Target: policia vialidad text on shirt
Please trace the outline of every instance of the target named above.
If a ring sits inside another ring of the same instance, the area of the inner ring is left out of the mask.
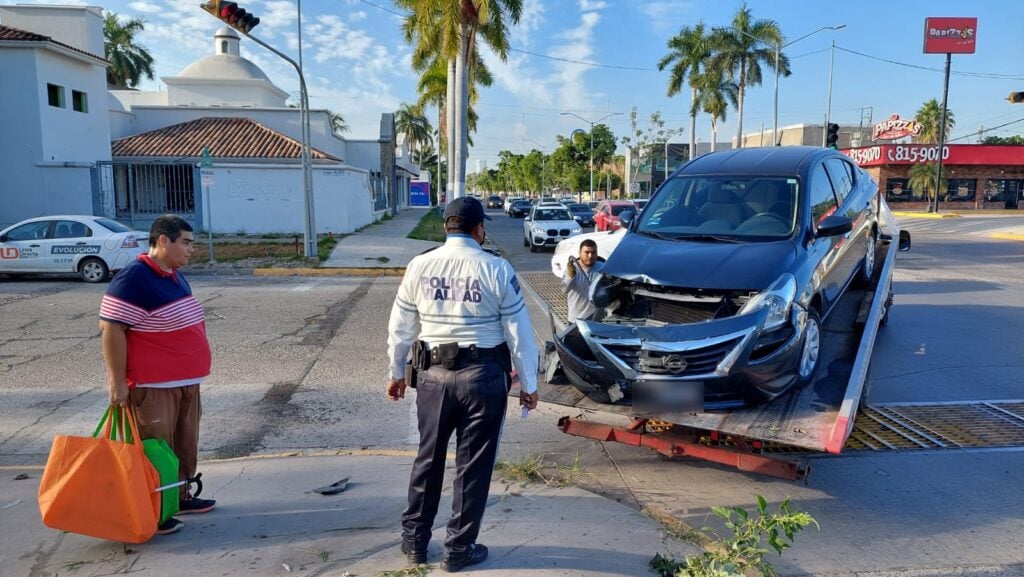
[[[433,522],[440,498],[448,443],[452,433],[457,432],[456,471],[453,495],[453,512],[448,523],[441,568],[450,572],[485,561],[488,549],[476,542],[486,503],[505,413],[513,367],[518,374],[521,388],[520,403],[529,411],[537,406],[538,350],[521,288],[509,262],[483,249],[484,221],[489,219],[479,201],[469,196],[451,201],[445,211],[446,243],[410,261],[390,312],[388,346],[391,366],[387,393],[392,400],[403,399],[406,386],[415,387],[420,443],[410,478],[408,507],[402,517],[402,549],[411,563],[425,563]]]

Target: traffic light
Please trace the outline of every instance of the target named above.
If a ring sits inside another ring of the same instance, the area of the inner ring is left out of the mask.
[[[838,149],[839,131],[840,128],[838,124],[832,123],[827,125],[826,144],[827,147],[833,149]]]
[[[254,15],[249,13],[235,2],[219,0],[211,0],[200,5],[204,10],[233,28],[244,34],[247,34],[260,23],[260,19]]]
[[[1024,92],[1011,92],[1008,97],[1009,102],[1014,103],[1024,103]]]

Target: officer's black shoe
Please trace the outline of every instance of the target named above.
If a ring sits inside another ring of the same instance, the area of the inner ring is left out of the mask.
[[[427,552],[426,548],[418,549],[411,543],[403,541],[401,548],[402,553],[406,555],[408,563],[413,564],[419,564],[426,563],[427,559]]]
[[[445,571],[451,573],[459,571],[464,568],[482,563],[488,558],[488,550],[486,546],[479,544],[472,544],[463,552],[455,554],[446,551],[443,559],[440,564],[440,568]]]

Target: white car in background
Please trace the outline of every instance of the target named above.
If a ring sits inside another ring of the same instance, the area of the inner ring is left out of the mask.
[[[564,240],[581,233],[582,228],[565,205],[542,203],[532,208],[528,216],[524,218],[524,246],[529,247],[531,252],[535,252],[546,246],[554,246]]]
[[[95,283],[107,280],[113,272],[125,267],[143,253],[148,252],[148,233],[133,230],[110,218],[79,215],[60,215],[28,219],[0,231],[0,273],[9,275],[50,273],[59,274],[77,274],[86,282]]]
[[[569,256],[579,257],[579,248],[582,242],[587,239],[594,240],[597,246],[597,255],[599,259],[607,259],[627,232],[626,228],[619,228],[612,231],[606,231],[594,232],[577,235],[558,244],[551,259],[551,271],[558,278],[564,277]]]

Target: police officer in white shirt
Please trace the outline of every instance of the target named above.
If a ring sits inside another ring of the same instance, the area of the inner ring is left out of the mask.
[[[402,517],[402,551],[411,563],[425,563],[433,523],[441,494],[447,448],[451,434],[457,431],[456,474],[454,481],[453,511],[448,523],[441,568],[451,573],[486,560],[488,548],[476,542],[485,508],[507,404],[511,369],[517,370],[521,386],[520,403],[527,411],[535,408],[538,401],[537,387],[538,351],[520,286],[510,263],[480,247],[485,239],[484,220],[490,220],[477,198],[463,197],[450,202],[444,212],[446,243],[410,261],[392,307],[389,324],[388,351],[391,364],[387,395],[392,401],[404,398],[406,386],[415,386],[420,443],[411,474],[407,508]]]

